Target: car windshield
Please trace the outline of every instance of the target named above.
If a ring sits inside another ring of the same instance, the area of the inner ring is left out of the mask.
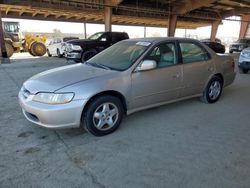
[[[122,41],[112,46],[90,59],[87,63],[95,65],[99,65],[111,69],[121,71],[128,69],[145,51],[145,50],[152,44],[148,42],[128,41]]]
[[[65,37],[67,38],[63,38],[63,42],[66,42],[70,40],[80,39],[77,37]]]
[[[90,36],[88,39],[93,40],[95,40],[99,38],[104,32],[100,32],[96,33]]]
[[[236,42],[241,43],[248,43],[250,41],[247,39],[240,39]]]

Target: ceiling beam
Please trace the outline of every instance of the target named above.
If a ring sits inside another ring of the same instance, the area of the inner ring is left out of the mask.
[[[210,4],[215,2],[219,0],[204,0],[200,1],[194,0],[185,0],[183,3],[178,6],[174,6],[172,10],[172,14],[182,15],[192,11],[193,10],[197,9]]]
[[[11,6],[7,7],[6,11],[5,12],[7,16],[10,10],[10,7]]]
[[[220,14],[222,18],[226,18],[232,16],[237,16],[235,15],[250,13],[250,9],[245,7],[238,7],[240,8],[236,8],[231,10],[225,11]]]
[[[21,9],[20,13],[19,11],[19,16],[22,16],[26,9],[27,8],[22,8],[24,9]]]
[[[34,17],[40,12],[38,11],[34,11],[36,12],[32,13],[32,17]]]
[[[111,6],[117,6],[124,0],[105,0],[105,4]]]

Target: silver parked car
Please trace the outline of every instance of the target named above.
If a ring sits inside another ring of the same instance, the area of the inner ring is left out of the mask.
[[[19,93],[19,101],[25,116],[28,120],[42,126],[50,128],[66,128],[83,126],[91,133],[98,136],[106,135],[116,130],[119,126],[122,120],[124,114],[130,114],[137,111],[173,102],[194,97],[201,97],[202,101],[209,103],[214,103],[220,98],[223,88],[232,83],[235,79],[234,62],[231,57],[223,55],[218,55],[205,45],[196,40],[176,38],[151,38],[147,39],[133,39],[122,41],[114,45],[95,56],[83,64],[70,65],[50,70],[36,75],[26,81]]]

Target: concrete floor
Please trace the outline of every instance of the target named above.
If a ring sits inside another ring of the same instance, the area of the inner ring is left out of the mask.
[[[79,129],[60,130],[56,131],[43,128],[28,122],[24,117],[18,104],[17,94],[24,81],[31,76],[42,71],[67,64],[65,59],[43,57],[39,58],[30,58],[26,53],[14,57],[11,64],[0,64],[0,152],[0,188],[15,187],[76,187],[87,188],[98,187],[118,188],[127,187],[132,188],[163,187],[188,187],[192,188],[196,187],[209,188],[213,187],[224,188],[250,188],[250,146],[250,125],[249,121],[250,113],[250,74],[246,75],[238,74],[234,84],[225,89],[220,101],[212,105],[202,103],[197,99],[193,99],[139,112],[125,118],[119,130],[112,134],[104,137],[95,137]]]

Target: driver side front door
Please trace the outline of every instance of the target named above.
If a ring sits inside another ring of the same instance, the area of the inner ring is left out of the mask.
[[[132,103],[133,109],[139,109],[147,107],[156,106],[178,98],[180,95],[183,72],[182,69],[182,65],[178,63],[177,49],[175,43],[164,42],[160,44],[152,49],[150,53],[143,59],[148,60],[155,60],[157,64],[157,68],[147,71],[136,72],[132,73]]]

